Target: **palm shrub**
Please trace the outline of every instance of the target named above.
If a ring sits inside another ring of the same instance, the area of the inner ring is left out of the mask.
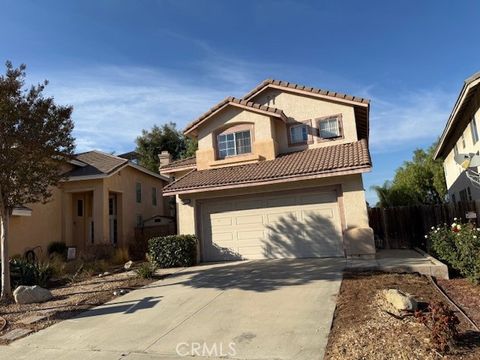
[[[480,281],[480,229],[469,223],[463,223],[455,218],[451,225],[445,224],[432,228],[426,238],[430,239],[431,247],[436,256],[450,265],[454,269],[477,285]]]
[[[164,268],[177,267],[192,266],[196,262],[197,238],[195,235],[168,235],[170,236],[156,237],[149,240],[148,253],[152,262],[159,267]]]
[[[47,263],[31,263],[21,258],[10,259],[10,266],[11,284],[13,289],[20,285],[25,285],[29,286],[34,285],[38,285],[44,287],[46,287],[49,281],[53,274],[53,270],[51,266]]]

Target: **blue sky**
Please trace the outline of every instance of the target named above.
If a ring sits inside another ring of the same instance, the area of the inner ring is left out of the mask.
[[[166,1],[82,0],[56,1],[0,0],[0,61],[11,60],[16,64],[27,63],[28,81],[37,82],[47,78],[50,82],[48,91],[59,103],[73,105],[78,152],[93,148],[120,153],[133,149],[135,138],[143,128],[170,121],[176,122],[180,128],[227,95],[241,96],[265,78],[274,78],[371,98],[371,148],[375,169],[365,177],[366,198],[373,203],[377,200],[369,187],[391,178],[396,168],[409,158],[415,148],[428,146],[439,136],[464,79],[480,69],[479,25],[480,1],[424,1],[221,1]]]

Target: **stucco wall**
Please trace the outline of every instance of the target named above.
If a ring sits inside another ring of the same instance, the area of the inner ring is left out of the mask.
[[[216,191],[194,194],[188,194],[177,196],[178,229],[180,234],[196,234],[196,219],[195,215],[196,201],[199,199],[205,199],[229,196],[252,194],[287,190],[300,189],[316,188],[324,186],[341,185],[343,192],[343,198],[346,229],[369,226],[364,189],[361,174],[352,175],[294,182],[247,188]],[[189,204],[183,204],[183,202],[189,202]]]
[[[74,245],[72,234],[73,228],[72,221],[73,209],[72,194],[84,192],[93,192],[94,199],[93,203],[94,237],[95,244],[110,243],[109,234],[108,195],[111,191],[118,194],[118,245],[123,245],[134,238],[134,230],[139,214],[145,220],[155,215],[170,215],[166,206],[166,200],[162,195],[162,191],[165,181],[153,177],[128,167],[105,179],[75,181],[62,183],[59,188],[54,188],[54,197],[46,204],[27,204],[33,211],[31,217],[12,217],[10,224],[10,238],[9,245],[11,254],[23,254],[25,250],[37,246],[41,246],[44,254],[49,243],[55,241],[64,241],[68,245]],[[142,203],[136,203],[136,182],[140,182],[142,186]],[[157,187],[157,206],[152,206],[152,187]]]
[[[455,195],[456,201],[460,201],[460,191],[465,189],[470,185],[473,200],[480,200],[480,191],[476,190],[474,186],[471,183],[469,179],[467,179],[461,166],[456,163],[454,159],[454,148],[448,154],[444,160],[444,169],[447,187],[450,198],[450,200],[452,195]],[[464,129],[465,148],[463,145],[461,137],[457,141],[458,153],[475,153],[480,151],[480,141],[477,141],[474,145],[472,135],[470,124]],[[476,113],[474,118],[476,122],[479,136],[480,136],[480,109]]]
[[[198,151],[196,152],[197,166],[198,170],[209,168],[213,166],[220,166],[229,162],[223,160],[216,162],[216,153],[215,149],[216,145],[216,134],[220,131],[236,124],[253,124],[252,145],[252,154],[257,155],[257,159],[251,158],[247,161],[258,160],[258,157],[263,160],[265,159],[269,160],[275,158],[275,150],[274,137],[272,131],[272,122],[282,120],[272,120],[269,116],[257,113],[232,106],[226,108],[207,121],[205,125],[201,126],[198,133]]]
[[[26,205],[32,210],[32,215],[28,217],[13,216],[10,218],[9,251],[10,255],[23,255],[25,251],[37,246],[41,246],[43,251],[46,251],[46,248],[50,242],[62,240],[62,228],[61,215],[62,211],[61,200],[61,192],[57,187],[53,191],[53,196],[49,202],[45,204],[34,204]]]
[[[307,120],[312,120],[312,128],[318,129],[315,119],[317,118],[340,114],[342,115],[342,125],[344,138],[331,141],[323,141],[319,142],[315,137],[312,144],[300,146],[289,146],[288,142],[287,125],[280,123],[276,123],[277,142],[279,143],[279,152],[282,153],[301,150],[307,148],[312,148],[348,142],[357,141],[357,137],[354,110],[353,106],[342,104],[338,102],[321,99],[310,96],[305,96],[287,92],[276,89],[267,89],[251,100],[257,103],[264,105],[268,105],[277,108],[282,109],[291,122],[299,122]]]
[[[269,89],[257,96],[254,101],[258,103],[282,109],[289,119],[287,124],[279,119],[233,106],[229,106],[216,114],[198,128],[198,142],[199,148],[196,154],[198,170],[273,159],[280,153],[283,153],[355,141],[357,137],[354,110],[353,106],[342,104],[337,101],[333,101],[295,94],[275,89]],[[333,115],[341,115],[342,138],[332,140],[322,140],[313,135],[311,143],[307,145],[293,146],[289,145],[288,132],[288,124],[309,120],[311,120],[311,133],[316,134],[318,127],[316,119]],[[222,160],[216,160],[216,135],[221,131],[236,124],[253,124],[252,145],[252,154],[233,157]]]
[[[141,215],[144,220],[156,215],[170,215],[167,209],[165,209],[165,204],[162,195],[162,190],[165,182],[161,180],[148,175],[134,169],[127,167],[116,174],[106,179],[105,186],[108,192],[114,192],[122,195],[118,204],[120,212],[123,214],[121,228],[119,239],[120,244],[125,244],[134,238],[134,228],[136,227],[137,215]],[[142,202],[137,204],[136,200],[136,182],[142,183]],[[152,187],[156,187],[157,191],[157,206],[152,205]],[[108,215],[107,217],[107,229],[108,231]],[[108,196],[107,198],[107,210],[108,208]],[[107,240],[109,235],[107,231]],[[122,205],[120,209],[120,202]]]

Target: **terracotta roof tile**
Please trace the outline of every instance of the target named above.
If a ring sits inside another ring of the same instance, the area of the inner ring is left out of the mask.
[[[99,151],[89,151],[87,152],[78,154],[74,157],[78,160],[86,164],[86,166],[77,168],[68,173],[69,177],[83,176],[104,175],[108,175],[119,167],[128,162],[128,159],[120,158],[114,155],[107,154]]]
[[[258,104],[251,101],[240,99],[233,97],[228,97],[208,110],[208,111],[195,120],[188,124],[184,130],[185,133],[187,133],[215,112],[228,104],[245,106],[250,108],[269,113],[273,115],[281,118],[285,121],[287,121],[287,117],[282,110],[267,106]]]
[[[364,98],[335,92],[312,87],[309,87],[284,81],[282,81],[271,79],[267,79],[244,96],[243,99],[249,100],[250,98],[261,90],[269,85],[273,85],[280,86],[287,88],[291,88],[319,94],[357,102],[362,103],[369,104],[369,100]]]
[[[162,167],[161,170],[169,170],[178,168],[191,167],[195,167],[196,165],[196,160],[195,156],[194,156],[174,161],[165,166]]]
[[[291,178],[309,175],[319,175],[327,173],[352,170],[371,167],[371,160],[366,139],[355,142],[329,146],[281,155],[275,159],[256,163],[198,171],[194,170],[164,188],[164,193],[180,193],[184,191],[197,190],[240,184],[245,184]]]

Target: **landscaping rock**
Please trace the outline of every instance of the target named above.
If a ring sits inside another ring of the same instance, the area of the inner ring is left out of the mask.
[[[53,298],[53,297],[50,291],[41,287],[36,285],[34,286],[25,286],[21,285],[16,288],[13,294],[16,303],[21,304],[38,303],[47,301]]]
[[[388,289],[383,292],[386,301],[398,311],[413,311],[417,310],[418,304],[416,300],[409,294],[408,294],[396,289]]]
[[[130,270],[133,264],[133,261],[129,260],[131,261],[126,262],[124,265],[124,269],[126,270]]]

